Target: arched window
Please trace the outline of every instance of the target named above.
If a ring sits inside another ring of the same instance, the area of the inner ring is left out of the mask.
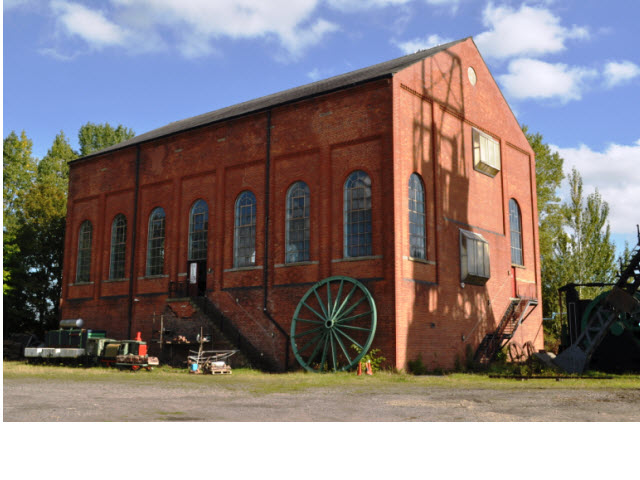
[[[188,261],[207,260],[207,248],[208,216],[208,208],[207,203],[201,199],[195,202],[192,207],[190,213],[189,234]]]
[[[161,275],[164,273],[165,234],[165,212],[161,207],[157,207],[152,212],[149,218],[148,236],[147,257],[146,276]]]
[[[92,240],[92,225],[90,221],[86,220],[81,225],[79,230],[77,263],[76,278],[76,282],[81,283],[90,281],[91,260]]]
[[[127,226],[126,217],[122,214],[118,214],[114,219],[112,223],[111,234],[110,270],[109,277],[110,280],[125,279],[126,232]]]
[[[424,187],[421,179],[418,174],[414,173],[410,177],[409,181],[408,198],[409,224],[409,233],[410,257],[421,259],[426,259],[425,201]]]
[[[234,256],[234,266],[235,268],[255,265],[255,244],[256,222],[256,199],[254,194],[249,191],[244,191],[238,196],[235,206]]]
[[[522,226],[520,209],[517,203],[514,199],[510,199],[509,204],[510,231],[511,247],[511,263],[517,265],[524,265],[523,256],[522,233]]]
[[[309,207],[310,201],[310,193],[309,188],[305,182],[299,181],[291,186],[288,191],[286,197],[286,263],[309,261],[310,211]]]
[[[344,187],[344,253],[345,257],[353,257],[368,256],[372,254],[371,201],[371,181],[369,176],[363,171],[355,171],[348,177]]]

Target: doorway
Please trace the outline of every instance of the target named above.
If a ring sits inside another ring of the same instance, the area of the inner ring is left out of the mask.
[[[206,260],[199,260],[197,261],[189,261],[187,266],[188,276],[188,290],[189,296],[204,296],[206,292]]]

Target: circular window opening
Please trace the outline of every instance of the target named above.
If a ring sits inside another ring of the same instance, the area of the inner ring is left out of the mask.
[[[477,81],[477,78],[475,70],[474,71],[473,67],[469,67],[468,70],[468,79],[472,86],[475,86]]]

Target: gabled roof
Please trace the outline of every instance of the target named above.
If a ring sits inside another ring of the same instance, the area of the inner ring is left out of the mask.
[[[183,132],[215,123],[255,113],[279,106],[340,90],[361,84],[389,77],[409,66],[465,40],[465,38],[378,64],[340,75],[238,104],[175,122],[140,135],[77,160],[81,160]]]

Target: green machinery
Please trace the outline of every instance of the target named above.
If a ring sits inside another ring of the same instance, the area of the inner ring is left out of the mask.
[[[640,370],[640,227],[638,233],[638,244],[632,252],[630,261],[622,270],[617,280],[613,285],[597,284],[584,285],[569,284],[559,289],[565,296],[567,307],[567,322],[564,327],[562,350],[553,362],[568,373],[582,373],[589,365],[593,357],[604,363],[607,356],[614,360],[612,367],[622,370]],[[576,289],[581,286],[601,287],[609,286],[613,288],[602,293],[592,300],[581,300]]]
[[[368,289],[361,283],[355,279],[343,276],[333,276],[320,281],[308,290],[299,303],[293,317],[291,327],[291,344],[294,355],[302,367],[311,372],[342,371],[348,370],[357,365],[371,346],[375,333],[377,321],[376,305]]]

